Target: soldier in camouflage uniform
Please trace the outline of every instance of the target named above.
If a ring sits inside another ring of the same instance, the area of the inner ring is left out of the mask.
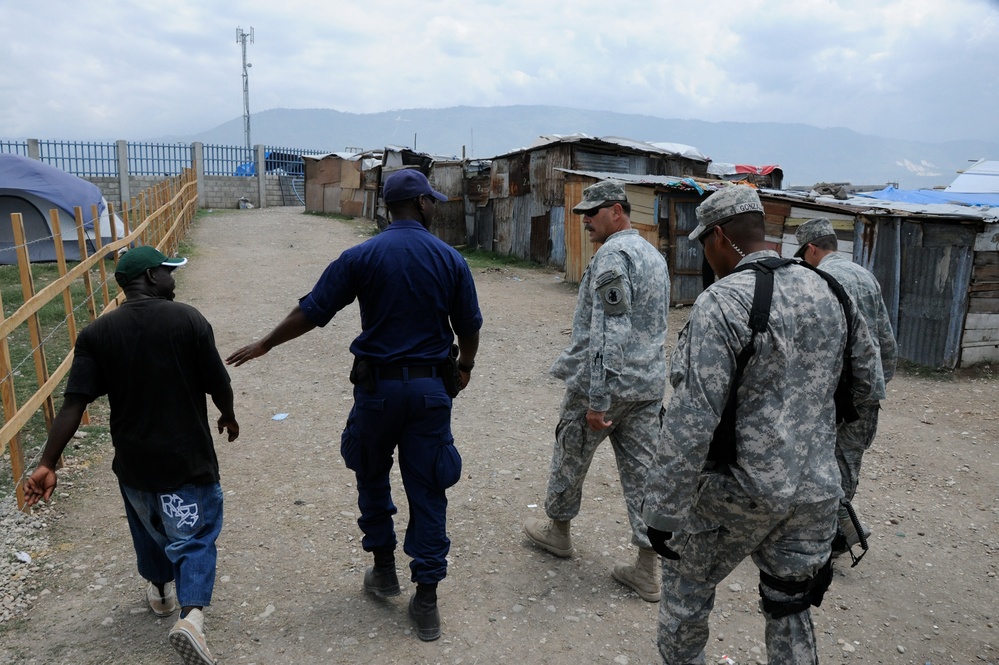
[[[663,408],[666,366],[665,341],[669,300],[669,283],[666,261],[660,252],[630,227],[630,208],[623,182],[605,181],[586,188],[583,199],[572,211],[581,215],[591,242],[602,243],[582,276],[570,344],[554,363],[550,372],[567,383],[558,424],[545,505],[548,520],[529,518],[523,527],[530,541],[561,558],[572,556],[570,522],[580,510],[583,483],[598,444],[610,437],[617,463],[632,531],[632,541],[639,549],[636,563],[615,566],[613,576],[649,602],[659,601],[658,558],[649,543],[640,509],[644,484],[655,451]]]
[[[674,392],[667,405],[656,460],[648,476],[643,513],[653,547],[663,556],[662,598],[659,612],[658,645],[664,664],[704,663],[709,619],[717,586],[747,555],[758,566],[769,663],[817,663],[817,651],[809,607],[818,604],[831,576],[830,546],[836,529],[836,512],[842,492],[834,451],[836,428],[834,394],[843,364],[848,325],[839,301],[824,280],[808,268],[794,264],[775,269],[771,308],[765,330],[756,336],[753,353],[738,384],[735,420],[735,462],[729,465],[708,462],[708,452],[731,392],[737,355],[750,341],[749,313],[754,299],[755,270],[735,271],[735,267],[778,255],[766,246],[763,208],[754,189],[733,185],[714,193],[697,208],[698,225],[689,237],[702,241],[709,264],[720,278],[697,298],[671,358],[669,378]],[[880,369],[864,320],[855,313],[851,320],[856,338],[851,350],[855,396],[868,397]]]
[[[893,376],[897,359],[897,345],[879,282],[872,273],[838,252],[838,243],[833,226],[828,218],[814,218],[803,223],[795,233],[799,247],[796,256],[833,276],[851,296],[855,305],[866,321],[882,365],[884,382],[876,385],[870,398],[855,405],[860,418],[853,422],[840,424],[837,433],[836,453],[845,501],[852,502],[856,492],[863,455],[873,442],[877,429],[880,401],[886,397],[885,385]],[[838,518],[843,538],[834,550],[834,554],[840,554],[859,542],[859,536],[845,507],[841,505]],[[863,526],[865,539],[870,531]]]

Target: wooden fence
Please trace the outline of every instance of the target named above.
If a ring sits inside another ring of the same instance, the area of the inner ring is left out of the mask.
[[[120,250],[137,245],[153,245],[168,255],[175,254],[197,211],[198,197],[196,174],[192,169],[185,169],[182,173],[142,192],[120,211],[125,235],[117,238],[114,209],[110,209],[111,243],[102,244],[98,213],[94,205],[94,252],[88,255],[88,242],[83,226],[82,208],[76,207],[74,225],[82,260],[72,267],[66,263],[58,210],[50,210],[50,216],[59,277],[36,292],[21,213],[13,213],[11,217],[24,303],[10,317],[5,317],[0,295],[0,395],[4,416],[0,436],[0,454],[9,447],[13,482],[19,508],[23,508],[25,498],[23,484],[26,474],[25,456],[21,443],[21,431],[40,408],[44,412],[46,430],[50,430],[55,414],[53,393],[70,369],[77,332],[73,299],[70,287],[81,279],[90,320],[115,308],[124,300],[123,292],[111,299],[107,283],[108,261],[114,262],[110,272],[113,276]],[[55,370],[50,372],[46,352],[47,339],[43,338],[39,312],[47,303],[61,298],[65,309],[69,351]],[[27,326],[38,389],[19,407],[15,396],[15,373],[10,354],[10,338],[22,326]],[[94,291],[92,274],[95,267],[100,276],[100,288]],[[98,293],[103,307],[98,314]]]

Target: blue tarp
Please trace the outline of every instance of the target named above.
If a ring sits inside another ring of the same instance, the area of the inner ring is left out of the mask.
[[[856,192],[854,196],[871,198],[888,201],[918,204],[944,204],[974,206],[999,206],[999,194],[983,193],[967,193],[939,190],[901,190],[890,186],[882,190],[871,192]]]

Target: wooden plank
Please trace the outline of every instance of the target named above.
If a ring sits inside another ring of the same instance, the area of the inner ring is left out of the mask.
[[[977,347],[971,347],[966,349],[962,349],[960,366],[963,368],[978,364],[991,363],[999,362],[999,345],[991,347],[987,346]]]
[[[824,217],[828,219],[832,222],[835,229],[846,228],[851,228],[856,218],[855,215],[843,213],[836,213],[828,211],[805,208],[793,206],[788,216],[787,223],[795,228],[809,219]]]
[[[989,314],[999,312],[999,298],[974,298],[969,300],[968,313],[982,313]]]
[[[999,329],[971,330],[966,329],[962,341],[962,346],[966,347],[973,346],[979,346],[983,344],[999,344]]]
[[[974,266],[992,266],[999,265],[999,251],[976,251]]]
[[[767,199],[762,201],[765,211],[767,217],[773,216],[781,218],[782,220],[791,215],[792,207],[790,203],[778,202]]]
[[[21,215],[12,216],[13,234],[15,244],[17,248],[19,272],[24,303],[30,301],[35,294],[33,275],[27,245],[26,236]],[[28,328],[37,382],[39,386],[43,385],[48,377],[48,366],[45,351],[40,319],[37,312],[29,316],[25,323]],[[50,398],[44,402],[44,413],[47,429],[50,429],[55,415]]]
[[[967,315],[965,322],[965,329],[999,329],[999,313],[976,313]]]
[[[987,224],[985,230],[975,236],[974,247],[975,251],[980,252],[990,252],[999,253],[999,225],[994,223]]]
[[[2,376],[0,380],[0,398],[3,406],[4,420],[10,420],[17,411],[16,397],[9,348],[8,339],[6,335],[0,337],[0,372]],[[23,474],[25,465],[23,449],[21,445],[20,431],[16,430],[5,436],[0,437],[0,456],[8,446],[10,450],[11,470],[16,487],[16,498],[19,508],[24,506],[25,499],[23,487],[18,481]],[[0,321],[4,319],[2,300],[0,296]],[[16,213],[12,216],[21,217],[21,213]]]

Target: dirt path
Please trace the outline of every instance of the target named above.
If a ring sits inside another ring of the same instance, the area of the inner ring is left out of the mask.
[[[359,663],[554,663],[656,663],[656,605],[643,602],[609,577],[613,563],[633,557],[619,483],[609,446],[599,452],[587,481],[582,515],[573,524],[577,557],[560,561],[527,545],[520,529],[525,517],[540,514],[562,385],[546,373],[567,339],[576,292],[551,270],[498,269],[474,271],[486,322],[473,382],[456,403],[453,431],[465,464],[462,481],[450,491],[451,569],[440,590],[444,637],[433,644],[416,640],[405,613],[411,583],[397,599],[382,603],[363,595],[360,582],[369,558],[360,548],[353,480],[339,456],[339,435],[351,401],[348,345],[359,329],[356,306],[342,313],[327,327],[281,347],[232,373],[242,434],[233,445],[218,439],[226,512],[215,598],[207,613],[208,643],[221,664]],[[824,605],[814,612],[823,663],[999,663],[999,422],[996,411],[999,383],[994,377],[942,380],[903,375],[892,381],[879,437],[865,461],[857,504],[873,531],[871,551],[857,568],[840,567]],[[0,662],[42,664],[177,663],[165,637],[173,619],[157,619],[146,609],[106,443],[101,454],[69,458],[57,501],[40,513],[48,522],[50,550],[31,552],[39,568],[33,580],[37,597],[26,619],[0,625]],[[339,251],[367,237],[366,227],[301,214],[301,208],[214,212],[196,223],[191,264],[178,273],[178,299],[197,306],[213,324],[222,355],[263,334],[284,316]],[[744,564],[720,587],[712,622],[709,663],[728,655],[736,664],[766,662],[755,567]],[[680,308],[671,314],[671,342],[688,311]],[[401,529],[406,524],[405,496],[396,493]]]

